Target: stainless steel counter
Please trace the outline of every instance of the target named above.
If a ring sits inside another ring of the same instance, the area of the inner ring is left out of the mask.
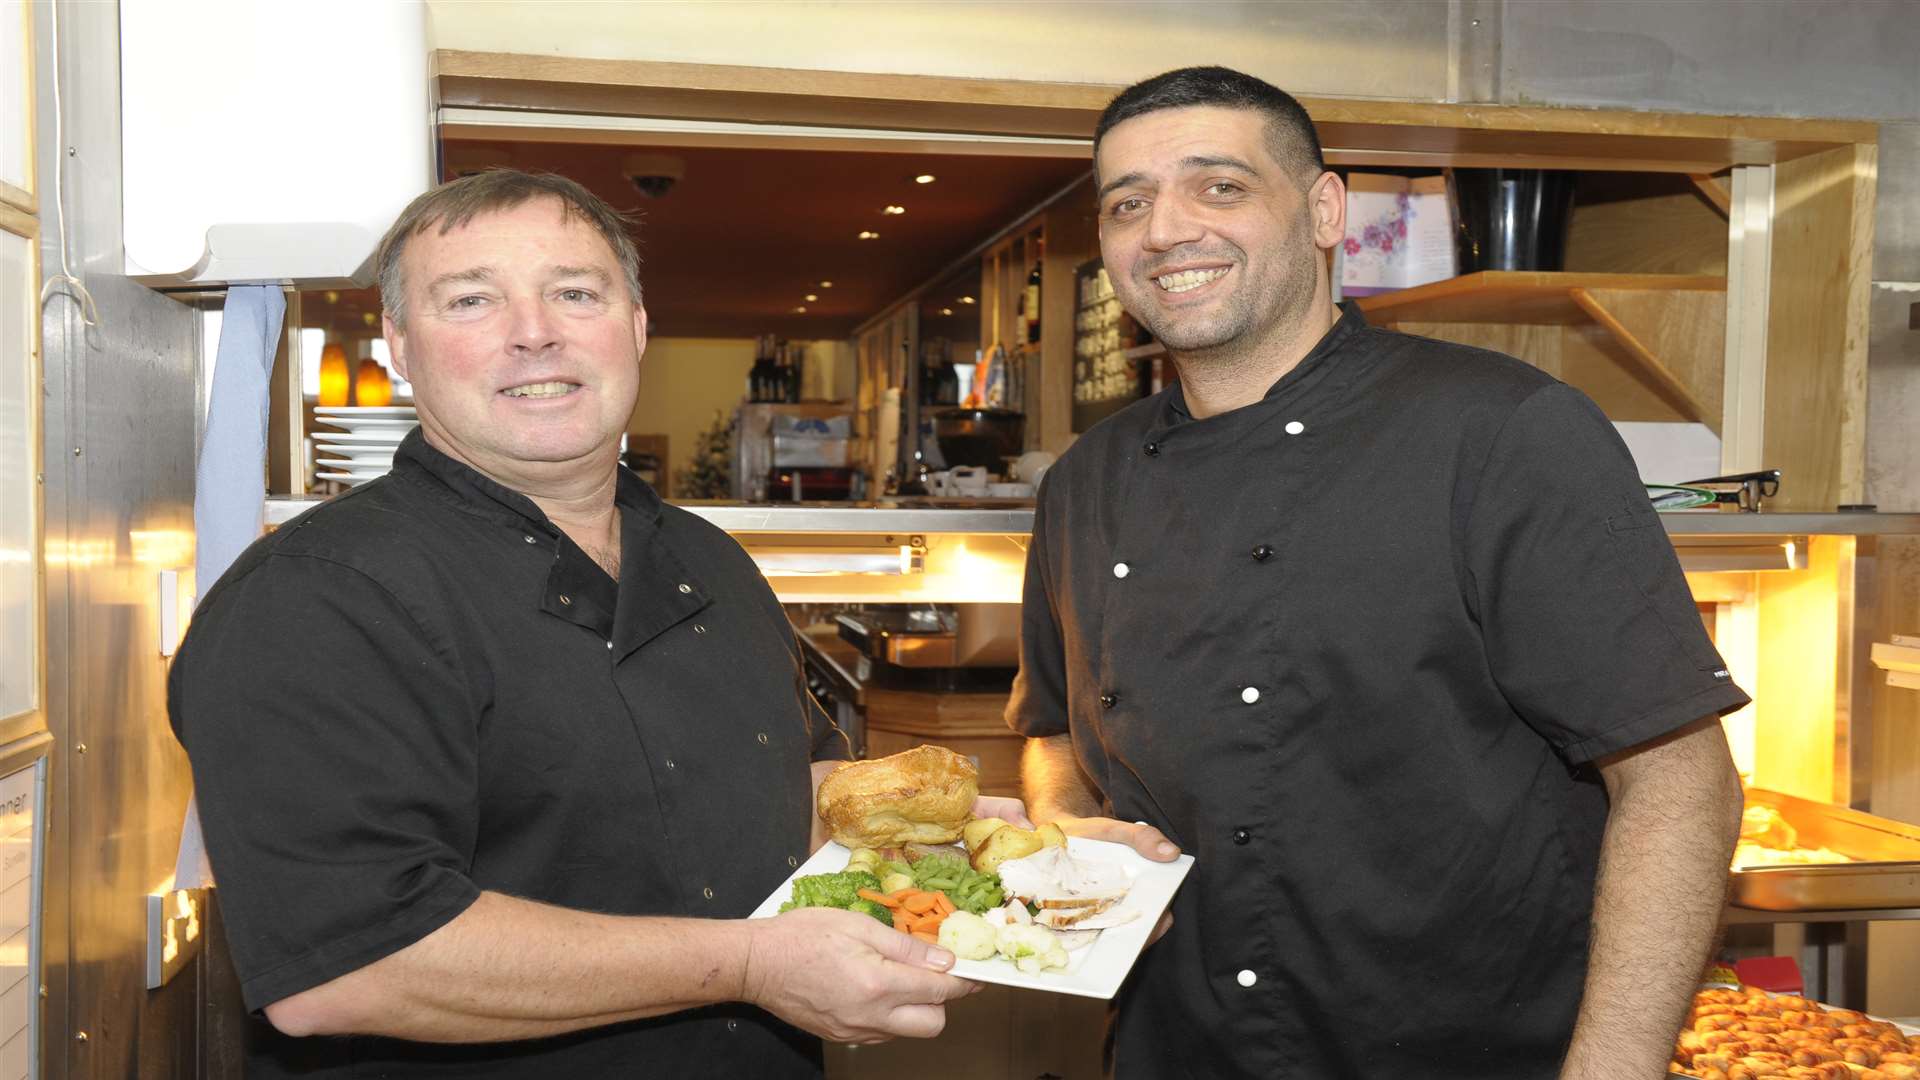
[[[1023,500],[961,502],[931,499],[893,499],[867,503],[747,504],[724,502],[689,502],[676,504],[729,532],[975,533],[1029,534],[1034,510]],[[1749,513],[1680,511],[1659,515],[1670,536],[1782,536],[1920,534],[1920,513]],[[317,496],[268,499],[267,524],[278,525],[325,499]]]

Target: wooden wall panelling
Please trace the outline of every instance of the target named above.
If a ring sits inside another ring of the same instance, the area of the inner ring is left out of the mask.
[[[1561,351],[1562,335],[1560,326],[1513,323],[1453,323],[1398,322],[1385,324],[1391,329],[1410,334],[1488,349],[1518,358],[1558,378],[1562,372]]]
[[[1713,211],[1698,195],[1690,191],[1575,206],[1570,223],[1565,264],[1567,270],[1581,272],[1702,275],[1723,276],[1727,273],[1728,236],[1726,219]]]
[[[1885,672],[1875,668],[1870,685],[1871,751],[1869,766],[1870,813],[1920,825],[1920,690],[1892,687],[1885,682]],[[1870,641],[1888,642],[1894,634],[1920,635],[1920,536],[1887,536],[1878,538],[1877,556],[1871,600],[1874,604]],[[1920,985],[1912,978],[1912,958],[1920,953],[1920,922],[1879,922],[1869,927],[1868,1006],[1881,1015],[1920,1015]]]
[[[1670,402],[1691,413],[1689,418],[1706,424],[1718,434],[1721,425],[1724,372],[1725,301],[1723,294],[1701,291],[1652,292],[1644,290],[1575,289],[1574,298],[1597,322],[1606,328]]]
[[[1771,240],[1771,276],[1767,323],[1763,464],[1785,472],[1776,505],[1783,510],[1817,511],[1862,501],[1865,483],[1866,357],[1876,146],[1869,144],[1838,149],[1776,166]]]
[[[1042,353],[1038,369],[1028,376],[1040,388],[1038,430],[1029,434],[1029,445],[1059,455],[1073,443],[1072,406],[1074,319],[1078,306],[1075,267],[1098,255],[1098,232],[1094,188],[1090,177],[1084,185],[1051,206],[1044,214],[1045,249],[1042,292]]]

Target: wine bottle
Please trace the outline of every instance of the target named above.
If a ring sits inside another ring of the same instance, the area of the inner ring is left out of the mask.
[[[1041,316],[1040,301],[1042,277],[1042,261],[1037,259],[1027,279],[1023,302],[1027,331],[1026,340],[1030,343],[1038,343],[1041,338]]]

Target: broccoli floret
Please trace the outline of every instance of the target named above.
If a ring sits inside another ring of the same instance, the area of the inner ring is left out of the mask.
[[[890,928],[893,924],[891,912],[883,905],[864,898],[857,899],[849,906],[848,910],[869,915]]]
[[[781,912],[803,907],[817,907],[848,908],[861,898],[856,895],[859,889],[878,891],[880,882],[873,874],[862,871],[846,871],[838,873],[805,876],[795,879],[792,899],[780,908]]]

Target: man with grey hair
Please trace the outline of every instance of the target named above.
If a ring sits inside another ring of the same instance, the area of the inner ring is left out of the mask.
[[[169,714],[189,755],[243,999],[271,1023],[250,1048],[249,1076],[819,1076],[819,1036],[852,1043],[939,1033],[946,1002],[975,988],[947,974],[952,955],[855,913],[807,908],[764,920],[741,920],[821,843],[812,792],[847,743],[807,694],[790,625],[755,566],[726,534],[662,500],[617,462],[618,443],[634,403],[646,330],[635,250],[621,216],[572,181],[500,170],[449,182],[408,206],[380,246],[379,267],[393,364],[413,383],[420,426],[398,448],[392,473],[306,513],[252,546],[206,595],[169,678]],[[1016,800],[984,800],[983,813],[1025,819]]]

